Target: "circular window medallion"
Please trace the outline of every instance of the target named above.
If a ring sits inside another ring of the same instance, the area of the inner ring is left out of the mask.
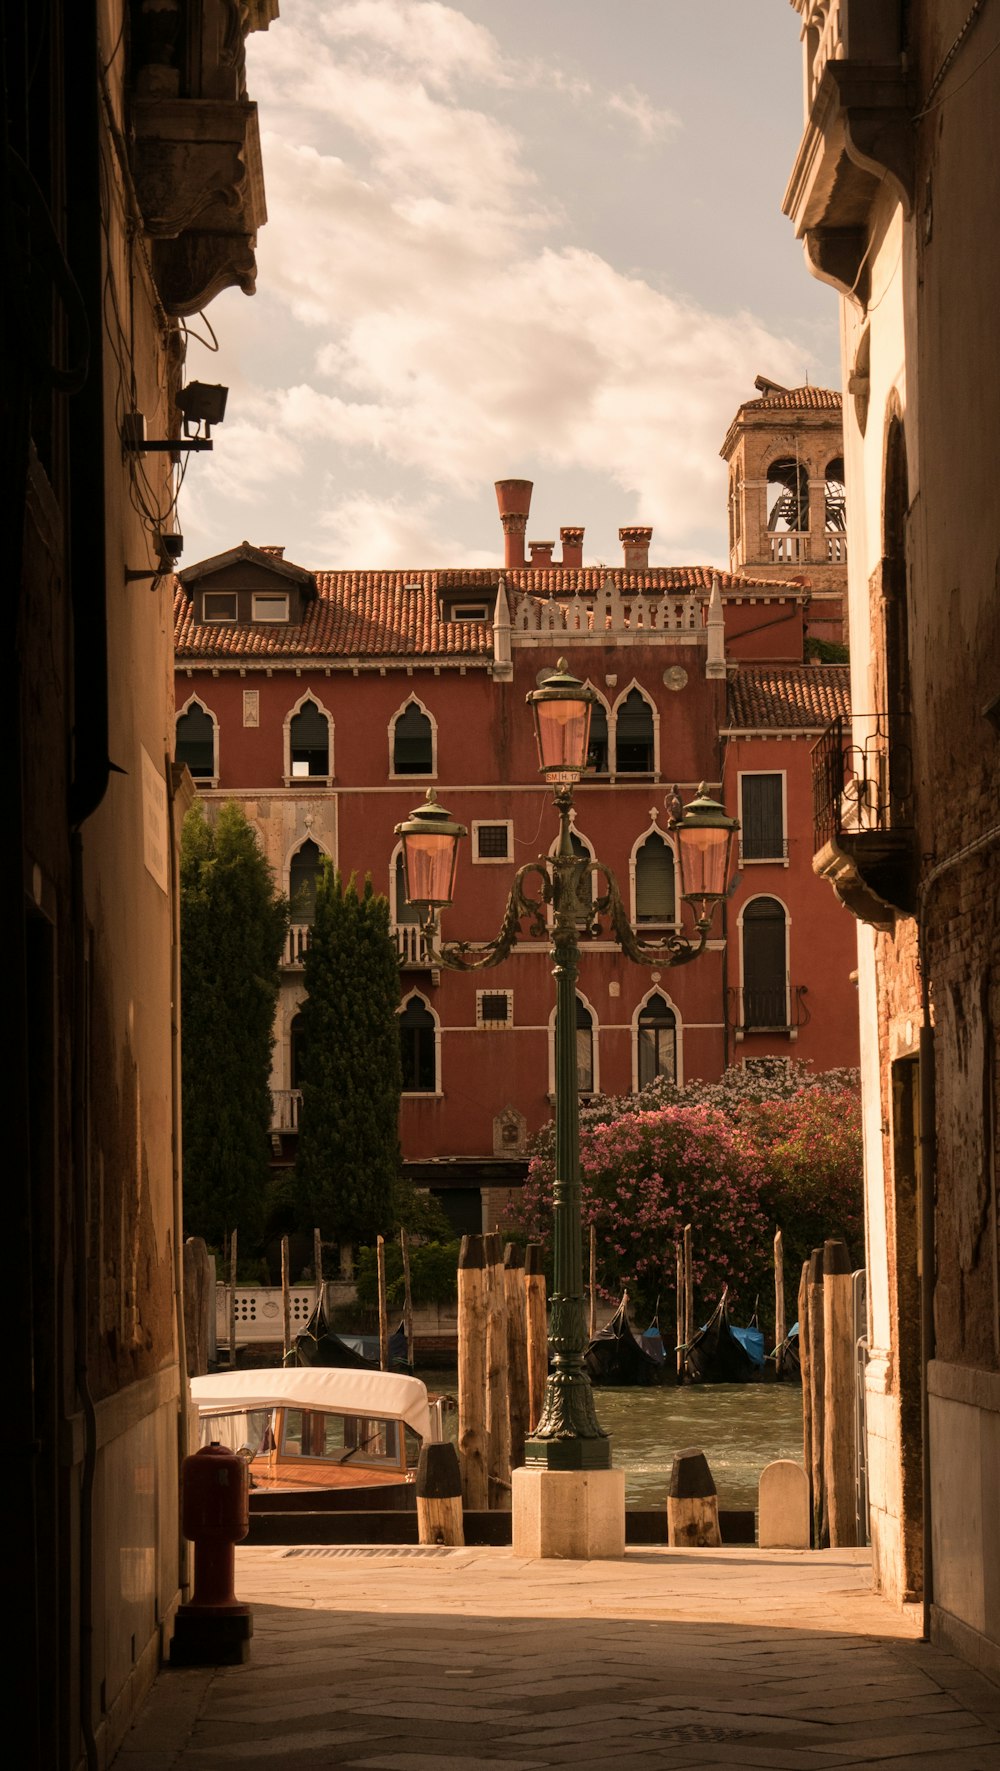
[[[666,687],[672,691],[679,691],[685,686],[688,680],[688,673],[682,666],[675,665],[663,672],[663,680]]]

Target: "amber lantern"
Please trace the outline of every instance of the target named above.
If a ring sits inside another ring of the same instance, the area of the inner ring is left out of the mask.
[[[467,828],[453,820],[449,812],[438,803],[435,791],[432,787],[427,791],[425,803],[413,810],[408,819],[394,827],[402,843],[407,902],[426,906],[433,910],[449,905],[453,901],[457,866],[459,841],[467,835]]]
[[[591,710],[597,697],[595,692],[569,673],[567,659],[560,658],[555,672],[548,677],[541,687],[529,693],[526,698],[532,709],[541,772],[552,785],[574,785],[584,770],[588,753]]]
[[[681,897],[695,908],[701,904],[698,921],[710,921],[715,905],[726,897],[729,885],[731,848],[734,837],[739,828],[739,822],[727,814],[723,806],[709,797],[703,782],[696,796],[672,822],[671,829],[676,833],[681,880]]]

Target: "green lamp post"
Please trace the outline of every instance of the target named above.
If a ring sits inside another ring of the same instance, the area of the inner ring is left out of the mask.
[[[669,827],[677,839],[682,895],[695,914],[695,940],[676,930],[655,944],[636,938],[613,874],[602,861],[582,859],[573,851],[571,829],[574,787],[585,770],[594,692],[569,673],[566,659],[560,659],[556,671],[525,698],[532,708],[541,774],[552,787],[560,836],[554,853],[526,864],[515,876],[497,938],[487,943],[440,942],[439,912],[453,901],[459,842],[468,832],[438,803],[434,789],[395,831],[402,841],[407,899],[424,910],[423,925],[431,965],[466,971],[495,966],[508,957],[525,923],[530,934],[549,938],[556,980],[555,1055],[555,1175],[553,1201],[553,1286],[550,1317],[551,1363],[541,1417],[525,1448],[526,1464],[556,1470],[600,1470],[611,1466],[610,1439],[598,1423],[584,1357],[589,1337],[584,1308],[576,1032],[576,985],[579,963],[582,904],[588,904],[584,934],[599,933],[606,920],[622,952],[638,963],[667,967],[688,963],[703,953],[716,904],[726,896],[732,841],[739,824],[701,788],[697,797],[683,810],[674,789]],[[590,904],[587,887],[599,877],[605,884]],[[538,881],[536,891],[525,890],[528,880]]]

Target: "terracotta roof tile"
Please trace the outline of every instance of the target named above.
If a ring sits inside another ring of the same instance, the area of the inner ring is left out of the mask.
[[[650,568],[631,572],[601,567],[548,567],[374,571],[319,571],[315,573],[316,596],[298,626],[195,623],[191,598],[175,579],[175,653],[180,658],[266,658],[337,657],[358,658],[490,656],[493,649],[492,621],[443,621],[440,616],[440,596],[461,591],[487,601],[490,615],[501,575],[511,591],[543,598],[595,592],[610,578],[621,590],[709,594],[714,575],[718,575],[722,591],[794,596],[800,587],[784,582],[744,578],[703,566]]]
[[[849,667],[845,665],[743,665],[731,676],[728,685],[729,725],[739,730],[822,730],[838,716],[849,714]]]
[[[784,390],[742,403],[741,410],[748,411],[756,410],[811,409],[842,410],[842,398],[841,391],[810,386]]]

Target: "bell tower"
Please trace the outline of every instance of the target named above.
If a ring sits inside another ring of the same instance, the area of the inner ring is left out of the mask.
[[[755,384],[760,396],[741,405],[729,428],[720,453],[727,464],[730,570],[752,577],[796,581],[813,592],[807,618],[807,634],[816,640],[846,643],[847,549],[841,395],[837,391],[809,386],[789,389],[758,375]]]

